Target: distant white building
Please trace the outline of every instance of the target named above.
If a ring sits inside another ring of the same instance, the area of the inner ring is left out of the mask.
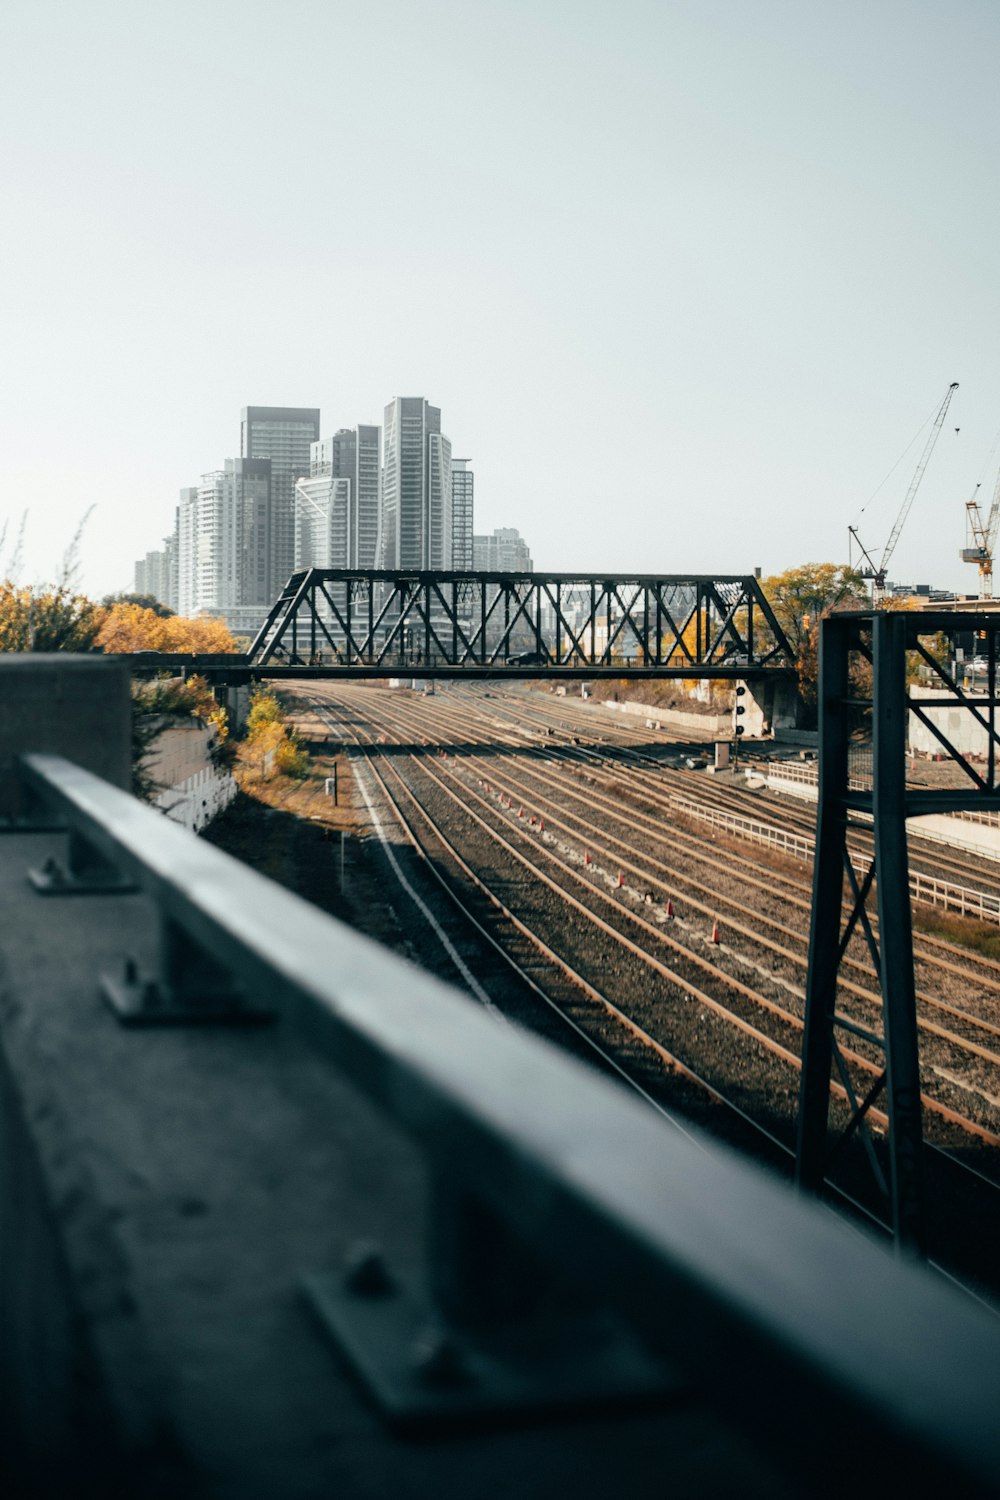
[[[133,592],[138,595],[150,596],[166,607],[176,610],[177,576],[176,535],[172,534],[164,538],[163,548],[147,552],[145,558],[135,562]]]
[[[318,408],[247,406],[241,412],[240,452],[242,460],[270,461],[270,501],[268,515],[268,534],[260,550],[266,568],[264,590],[269,608],[286,584],[294,568],[295,482],[309,473],[311,445],[320,438],[320,412]]]
[[[533,564],[527,544],[516,528],[497,528],[491,535],[476,535],[473,540],[473,567],[478,572],[508,572],[525,573],[533,571]]]
[[[221,615],[238,634],[252,632],[262,621],[272,601],[269,596],[268,537],[270,529],[271,469],[269,460],[228,459],[223,468],[204,474],[199,485],[181,490],[177,532],[178,581],[178,612],[186,617],[206,612]]]

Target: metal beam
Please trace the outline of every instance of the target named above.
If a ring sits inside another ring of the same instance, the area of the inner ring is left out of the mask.
[[[803,1189],[821,1190],[845,1141],[858,1136],[868,1152],[898,1248],[923,1256],[927,1247],[927,1216],[906,819],[930,813],[1000,809],[1000,788],[996,780],[996,714],[995,667],[1000,618],[990,614],[873,611],[833,615],[820,626],[818,808],[797,1153],[797,1178]],[[836,1012],[837,976],[853,935],[864,935],[882,995],[882,1038],[867,1036],[884,1050],[884,1071],[862,1099],[837,1043],[839,1033],[858,1030]],[[929,789],[906,786],[908,730],[916,723],[928,727],[941,757],[956,766],[957,787]],[[980,697],[963,690],[942,655],[942,645],[972,629],[987,645],[990,670],[987,694]],[[871,816],[875,848],[874,862],[861,879],[846,842],[851,813]],[[883,1087],[890,1129],[883,1153],[877,1155],[867,1134],[866,1115]],[[831,1076],[835,1071],[848,1097],[849,1119],[838,1140],[829,1131]],[[981,744],[981,769],[969,762],[969,739],[960,744],[952,724],[956,711]],[[871,785],[851,775],[851,754],[871,752]],[[848,922],[840,928],[845,873],[850,903]],[[878,915],[877,935],[867,907],[874,894]],[[927,698],[927,685],[939,684],[946,698]],[[947,726],[932,719],[935,709]],[[880,1163],[887,1159],[888,1181]],[[870,696],[864,683],[870,670]]]

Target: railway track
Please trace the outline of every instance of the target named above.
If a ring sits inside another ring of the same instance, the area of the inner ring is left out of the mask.
[[[674,816],[666,833],[662,825],[674,794],[664,781],[698,781],[693,773],[650,770],[649,732],[582,744],[574,723],[531,710],[523,724],[509,702],[440,694],[431,702],[356,686],[309,697],[340,735],[364,742],[382,789],[415,839],[437,840],[432,861],[446,863],[496,908],[568,981],[578,1007],[612,1018],[619,1037],[607,1046],[633,1071],[621,1036],[709,1098],[716,1113],[725,1104],[757,1125],[785,1154],[790,1147],[797,1094],[808,911],[808,875],[776,869],[773,861],[715,847]],[[922,954],[921,1027],[928,1132],[940,1147],[995,1173],[1000,1121],[1000,965],[972,962],[953,946],[929,944]],[[841,1001],[862,1034],[876,1024],[878,1001],[870,958],[858,945]],[[851,1050],[854,1069],[871,1077],[880,1070],[878,1052],[860,1036]],[[762,895],[749,913],[731,888],[735,878]],[[717,917],[725,938],[714,944],[709,933]]]

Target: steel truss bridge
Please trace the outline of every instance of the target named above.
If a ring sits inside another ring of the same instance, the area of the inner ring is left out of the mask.
[[[482,677],[507,676],[769,678],[793,672],[795,656],[756,579],[751,576],[531,574],[327,569],[313,568],[293,574],[248,651],[251,675]]]

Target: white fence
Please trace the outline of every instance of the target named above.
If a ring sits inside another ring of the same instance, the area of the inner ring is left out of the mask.
[[[774,848],[809,862],[813,859],[815,844],[812,838],[790,832],[740,815],[702,806],[682,798],[672,797],[671,802],[678,812],[756,844]],[[912,899],[995,925],[1000,925],[1000,898],[928,876],[911,870],[909,877],[909,886]],[[868,864],[854,861],[859,880],[867,872]]]

